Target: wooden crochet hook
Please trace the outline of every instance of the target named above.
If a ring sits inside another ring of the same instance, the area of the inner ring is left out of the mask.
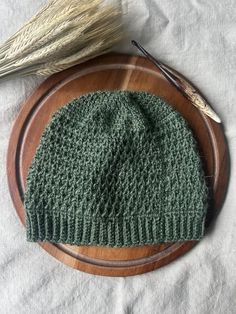
[[[198,91],[183,78],[178,75],[177,73],[173,73],[172,71],[159,61],[156,59],[148,52],[138,43],[134,40],[130,42],[136,47],[160,70],[167,80],[179,90],[182,94],[185,97],[196,107],[203,112],[212,119],[218,123],[221,123],[221,119],[219,117],[212,109],[209,105],[207,101],[200,95]]]

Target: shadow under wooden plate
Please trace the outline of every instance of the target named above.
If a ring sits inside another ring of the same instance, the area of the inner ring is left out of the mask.
[[[146,59],[141,57],[117,54],[110,54],[101,56],[82,64],[52,76],[43,83],[23,105],[13,127],[9,144],[7,160],[7,170],[10,193],[17,212],[23,224],[25,224],[25,214],[23,204],[23,197],[28,169],[34,155],[44,128],[50,120],[53,113],[72,99],[92,91],[103,90],[129,90],[146,91],[160,96],[167,100],[175,109],[181,113],[188,122],[198,142],[208,184],[210,188],[210,199],[206,225],[208,225],[222,204],[227,187],[229,168],[227,145],[223,133],[222,126],[204,115],[193,106],[164,78],[157,68]],[[100,275],[117,276],[126,276],[140,274],[160,267],[172,261],[189,250],[195,245],[197,241],[186,241],[188,242],[167,243],[156,245],[128,248],[88,247],[54,244],[45,242],[40,244],[46,251],[64,263],[82,271]]]

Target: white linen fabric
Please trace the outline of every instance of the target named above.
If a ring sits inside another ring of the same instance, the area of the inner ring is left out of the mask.
[[[236,313],[236,190],[236,103],[236,0],[217,1],[213,0],[181,0],[177,1],[167,0],[119,0],[124,12],[124,21],[130,36],[119,46],[118,52],[138,53],[129,43],[130,38],[136,39],[158,58],[183,73],[201,89],[222,119],[229,147],[231,162],[231,177],[226,199],[221,211],[203,240],[188,253],[165,267],[146,274],[124,278],[115,278],[90,275],[65,266],[52,257],[37,244],[26,242],[25,231],[17,216],[8,191],[6,171],[6,153],[12,124],[23,102],[42,80],[34,77],[12,80],[0,83],[0,239],[0,313],[99,313],[192,313],[206,314],[213,313]],[[47,1],[43,0],[0,0],[0,42],[4,41],[13,33]]]

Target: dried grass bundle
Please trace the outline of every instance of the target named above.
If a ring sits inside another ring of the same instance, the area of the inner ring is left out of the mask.
[[[102,0],[53,0],[32,18],[17,32],[0,47],[0,79],[7,78],[10,76],[34,74],[43,75],[49,75],[65,69],[106,52],[110,50],[112,46],[122,38],[121,13],[119,9],[109,5],[102,5]]]

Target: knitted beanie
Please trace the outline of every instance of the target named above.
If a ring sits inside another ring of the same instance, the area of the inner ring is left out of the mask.
[[[26,213],[27,237],[28,241],[46,241],[82,245],[95,245],[119,247],[144,245],[165,242],[192,240],[198,240],[204,235],[204,224],[207,207],[207,190],[201,163],[194,137],[183,117],[162,99],[145,92],[119,91],[103,91],[84,95],[61,108],[52,118],[43,135],[29,170],[24,202]]]

